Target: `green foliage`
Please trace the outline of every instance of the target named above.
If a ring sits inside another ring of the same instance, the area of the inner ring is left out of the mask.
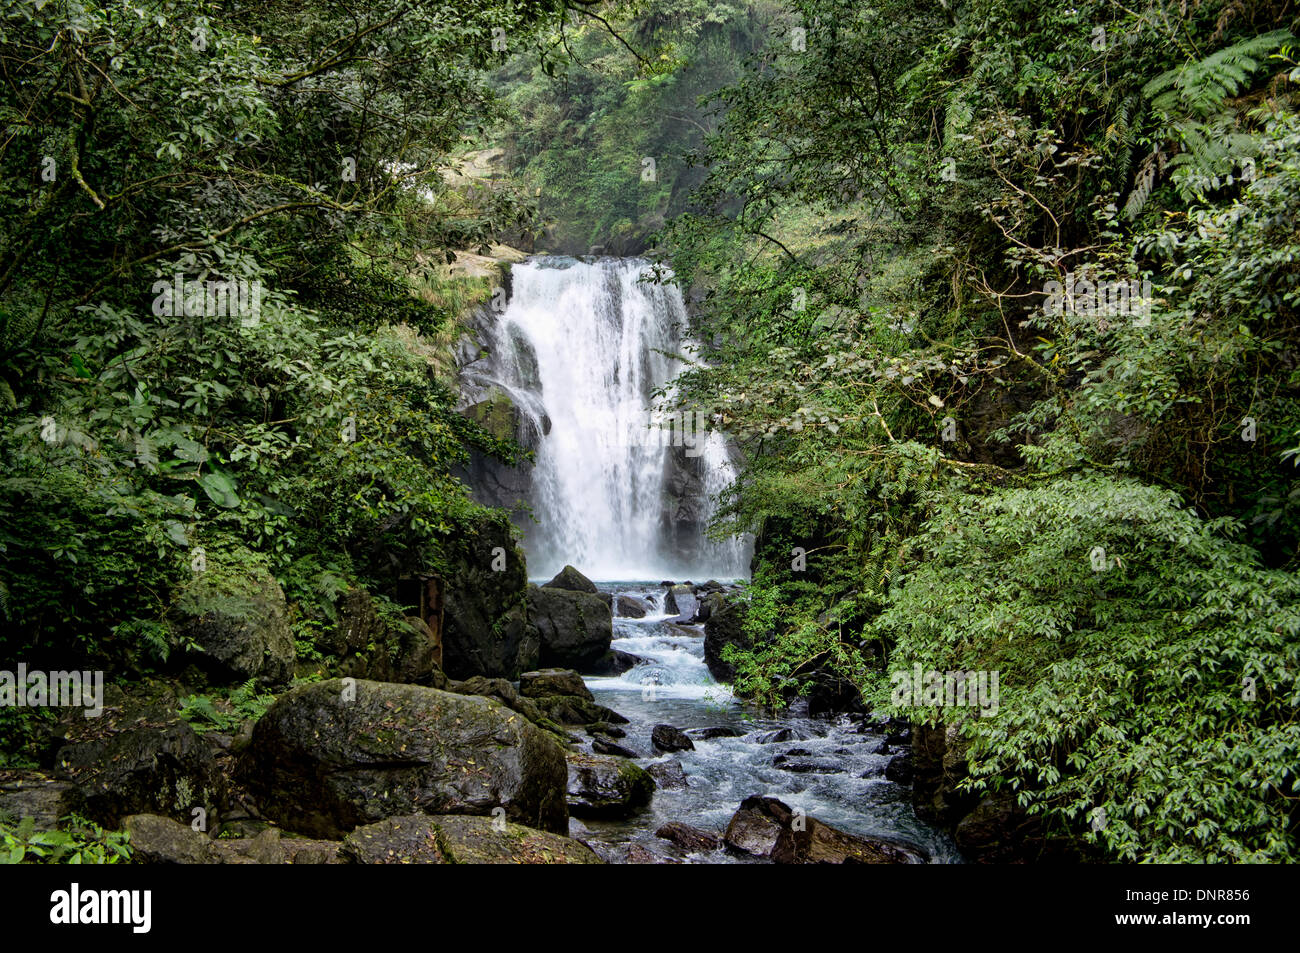
[[[185,697],[179,700],[179,715],[193,726],[196,732],[219,731],[229,733],[237,732],[246,721],[258,719],[275,700],[275,695],[268,693],[258,693],[256,679],[250,680],[226,693],[212,695],[198,694]]]
[[[45,831],[36,829],[32,818],[13,819],[0,817],[0,864],[38,863],[43,864],[112,864],[129,861],[131,854],[128,835],[123,832],[106,832],[97,825],[75,815],[64,819],[59,829]]]
[[[728,648],[740,692],[777,704],[828,675],[855,683],[878,712],[961,723],[970,748],[972,792],[1008,791],[1049,829],[1071,831],[1115,860],[1276,861],[1294,859],[1298,688],[1296,468],[1288,455],[1300,430],[1296,369],[1300,147],[1288,40],[1297,27],[1265,3],[1253,23],[1222,2],[1133,11],[1109,5],[978,0],[952,8],[813,0],[794,5],[810,32],[802,54],[775,39],[752,69],[718,95],[726,116],[700,155],[709,173],[690,211],[669,224],[674,272],[703,299],[694,318],[702,359],[678,384],[678,406],[708,411],[746,453],[714,531],[759,534],[746,626],[750,648]],[[928,671],[998,671],[1002,695],[997,715],[895,704],[889,674],[919,664]],[[1134,311],[1048,306],[1050,282],[1149,282]],[[1094,549],[1110,568],[1093,570]]]

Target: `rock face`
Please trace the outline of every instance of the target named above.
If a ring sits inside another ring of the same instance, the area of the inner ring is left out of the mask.
[[[661,751],[668,752],[687,750],[694,750],[694,744],[688,735],[682,730],[670,725],[662,724],[655,726],[652,730],[651,740],[655,748]]]
[[[345,862],[371,864],[598,864],[604,862],[584,844],[566,837],[493,818],[446,815],[440,816],[408,815],[392,818],[359,828],[344,840],[339,856]]]
[[[214,814],[224,801],[225,784],[212,749],[187,723],[174,716],[175,707],[161,703],[137,707],[129,701],[120,708],[107,707],[100,718],[72,724],[67,736],[68,743],[57,753],[57,767],[75,787],[63,797],[80,813],[103,826],[116,829],[125,816],[142,813],[159,814],[189,823],[195,807]]]
[[[567,565],[551,580],[542,587],[594,594],[598,592],[598,587],[571,565]]]
[[[781,864],[862,863],[876,864],[923,863],[928,859],[919,848],[878,838],[869,838],[848,834],[810,817],[795,814],[788,806],[776,798],[757,796],[744,800],[728,826],[724,839],[729,849],[769,859]]]
[[[975,806],[978,801],[977,797],[957,791],[957,786],[966,776],[965,745],[961,737],[959,725],[914,725],[912,734],[913,806],[919,819],[941,826],[950,826]]]
[[[243,754],[243,777],[268,816],[286,828],[320,837],[337,837],[361,825],[412,812],[489,815],[495,807],[504,807],[507,817],[547,831],[566,832],[565,791],[567,772],[562,750],[551,736],[504,706],[483,697],[464,696],[418,686],[335,679],[294,689],[276,701],[256,724],[250,745]]]
[[[520,671],[538,668],[538,645],[535,631],[528,625],[525,595],[528,586],[523,555],[514,544],[510,524],[504,519],[481,521],[477,531],[453,542],[444,592],[443,669],[452,679],[465,679],[477,675],[515,679]]]
[[[553,668],[522,673],[519,679],[519,693],[525,697],[534,698],[556,695],[572,696],[594,701],[593,696],[578,673],[571,670]]]
[[[59,819],[71,812],[74,806],[69,797],[73,790],[72,783],[55,779],[40,771],[18,769],[0,770],[0,814],[17,819],[32,818],[37,830],[54,830],[57,826]]]
[[[217,684],[241,683],[255,677],[264,685],[284,684],[291,677],[296,657],[285,597],[276,579],[264,568],[237,571],[215,566],[194,576],[178,593],[167,615],[179,659],[196,663]]]
[[[724,602],[719,606],[715,605],[705,625],[704,656],[707,667],[716,680],[729,683],[734,681],[736,673],[734,666],[722,658],[722,652],[725,646],[734,645],[744,648],[750,647],[750,641],[744,630],[745,611],[742,603]]]
[[[545,667],[560,667],[585,672],[595,667],[610,650],[612,638],[612,618],[609,606],[596,594],[555,588],[529,586],[527,593],[529,626],[535,631],[540,650],[540,666]]]
[[[587,818],[626,818],[649,804],[653,796],[655,785],[649,774],[631,761],[618,757],[569,751],[568,756],[568,808],[575,816]]]

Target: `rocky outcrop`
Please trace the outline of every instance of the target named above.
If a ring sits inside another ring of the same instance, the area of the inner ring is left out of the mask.
[[[587,818],[627,818],[650,803],[656,786],[649,774],[630,760],[605,755],[569,752],[567,756],[568,766],[568,808],[575,816]]]
[[[99,719],[74,719],[56,759],[57,771],[74,786],[62,796],[75,811],[108,828],[117,828],[125,816],[144,813],[159,814],[189,823],[197,808],[206,814],[217,814],[225,798],[225,783],[212,748],[175,714],[175,697],[164,691],[146,702],[133,698],[124,699],[120,705],[107,706]]]
[[[452,679],[465,679],[477,675],[515,680],[520,671],[537,668],[539,647],[535,628],[528,624],[525,594],[528,587],[523,555],[514,544],[511,527],[506,519],[482,520],[477,531],[452,542],[444,590],[443,669]]]
[[[408,815],[388,819],[356,829],[344,840],[340,853],[343,862],[370,864],[596,864],[604,862],[585,845],[567,837],[509,822],[498,816],[490,818],[447,815]]]
[[[60,819],[74,810],[74,787],[70,782],[57,780],[43,771],[20,769],[0,770],[0,815],[16,819],[31,818],[36,830],[52,830],[56,828]]]
[[[566,668],[585,673],[599,663],[610,650],[612,638],[612,616],[609,606],[594,593],[546,587],[530,586],[527,591],[529,629],[536,631],[536,641],[540,648],[540,666]]]
[[[175,650],[171,661],[195,663],[215,685],[241,683],[254,678],[264,685],[285,684],[293,674],[296,651],[289,624],[287,602],[279,584],[267,569],[257,566],[237,569],[214,563],[194,575],[176,594],[167,615]]]
[[[744,630],[745,606],[739,602],[724,601],[714,607],[705,625],[704,656],[707,667],[716,680],[729,683],[735,680],[736,671],[733,664],[723,659],[722,654],[726,646],[733,645],[743,648],[750,648],[750,640]]]
[[[729,824],[723,839],[731,850],[764,858],[783,864],[878,864],[925,863],[928,859],[920,848],[880,838],[852,835],[825,824],[815,818],[796,813],[787,805],[773,797],[755,796],[745,799]]]
[[[266,815],[287,829],[321,837],[338,837],[359,826],[412,812],[485,815],[503,807],[506,817],[539,829],[560,832],[567,830],[565,795],[567,772],[563,752],[552,736],[498,703],[483,697],[459,695],[420,686],[337,679],[296,688],[277,700],[255,726],[251,743],[243,754],[242,775]]]

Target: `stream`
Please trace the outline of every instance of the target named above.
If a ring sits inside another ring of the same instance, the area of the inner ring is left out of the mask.
[[[658,584],[625,582],[596,583],[602,591],[633,596],[651,603],[655,611],[641,619],[614,617],[614,648],[642,658],[643,662],[619,676],[584,679],[597,701],[630,719],[620,743],[644,756],[636,761],[643,767],[672,760],[680,762],[689,784],[684,788],[659,787],[649,808],[626,820],[574,822],[574,832],[588,841],[619,848],[635,843],[659,855],[695,863],[741,863],[754,861],[723,850],[688,855],[654,833],[668,821],[679,821],[720,836],[744,797],[767,794],[845,832],[904,840],[924,848],[935,862],[961,862],[951,837],[917,820],[910,804],[910,789],[885,779],[884,770],[893,753],[881,754],[885,734],[869,722],[849,716],[827,719],[800,715],[798,705],[776,716],[761,713],[735,698],[728,687],[713,680],[703,660],[704,627],[674,624],[663,610],[665,589]],[[655,751],[649,737],[656,724],[669,724],[690,732],[696,750],[664,754]],[[700,738],[696,729],[732,728],[739,736]],[[785,768],[772,764],[783,756]]]

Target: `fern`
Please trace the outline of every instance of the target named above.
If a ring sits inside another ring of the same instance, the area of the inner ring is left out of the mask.
[[[1250,76],[1259,69],[1265,56],[1295,38],[1287,29],[1280,29],[1236,43],[1200,60],[1177,67],[1158,76],[1143,87],[1143,94],[1156,110],[1172,120],[1188,117],[1204,118],[1221,109],[1227,99],[1247,87]]]

